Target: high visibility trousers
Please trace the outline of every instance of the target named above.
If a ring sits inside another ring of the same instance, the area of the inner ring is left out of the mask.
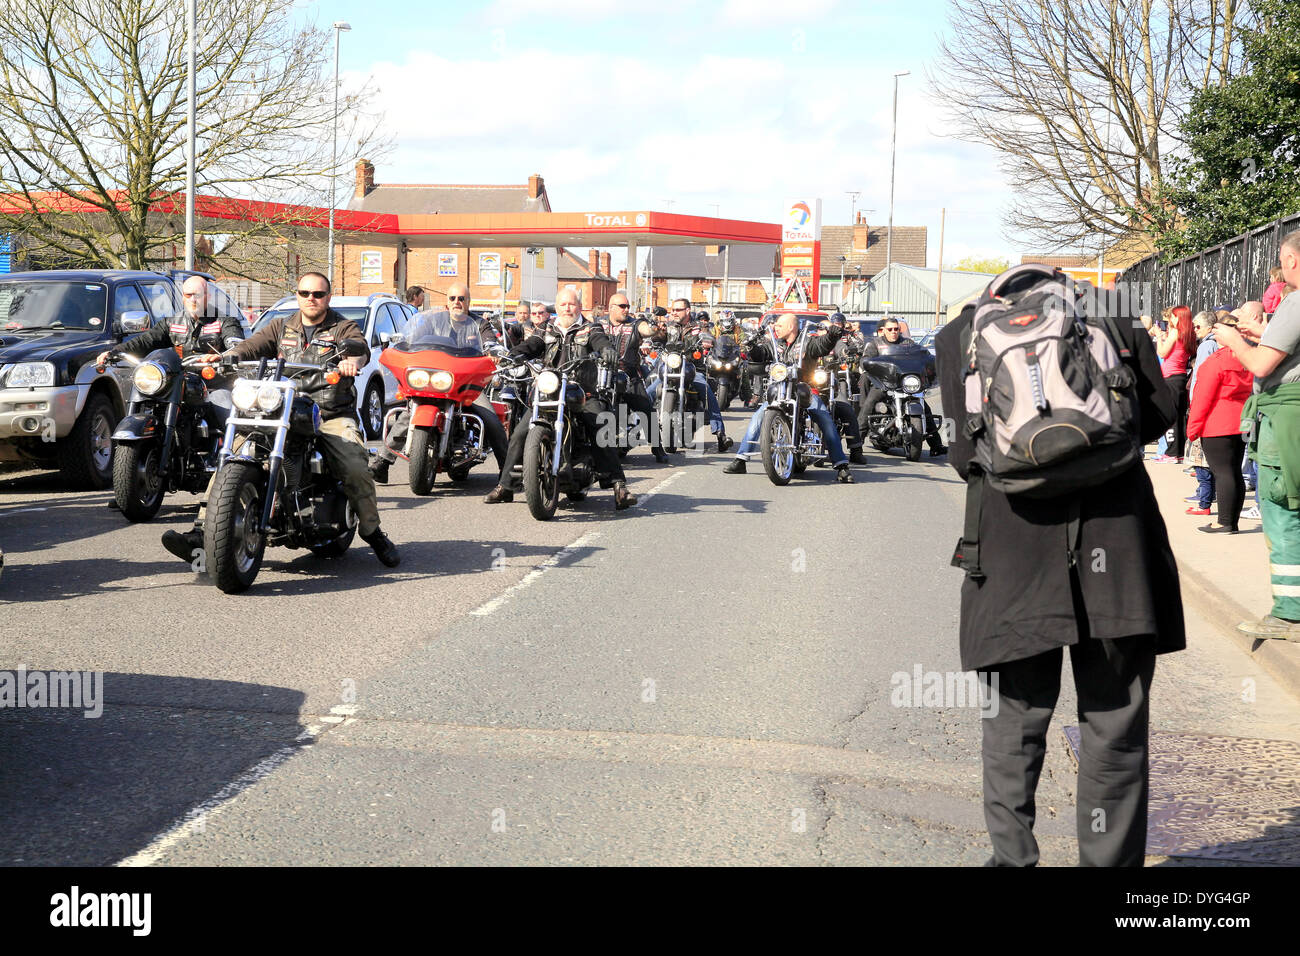
[[[1261,492],[1258,497],[1262,526],[1270,556],[1270,575],[1273,598],[1272,615],[1289,621],[1300,621],[1300,511],[1292,510],[1271,500]],[[1262,465],[1259,469],[1259,490],[1267,487],[1266,475],[1276,470]]]

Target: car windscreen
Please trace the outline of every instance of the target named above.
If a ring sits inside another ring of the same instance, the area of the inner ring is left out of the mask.
[[[367,307],[362,306],[358,307],[344,307],[332,309],[344,317],[354,322],[364,331],[369,311]],[[266,311],[258,320],[252,331],[258,332],[272,321],[278,318],[286,318],[296,313],[297,309],[273,309]]]
[[[0,280],[0,330],[10,332],[31,329],[72,329],[99,332],[104,329],[107,312],[107,288],[103,283],[51,280]]]

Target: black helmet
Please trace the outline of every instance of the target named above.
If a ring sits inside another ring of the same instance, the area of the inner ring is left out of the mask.
[[[710,318],[709,313],[705,310],[701,310],[696,317],[700,321],[706,321]]]
[[[830,318],[832,323],[843,327],[846,323],[846,318],[841,312],[837,311],[832,314]]]
[[[665,307],[657,306],[653,310],[653,315],[656,317],[666,317],[668,313]]]

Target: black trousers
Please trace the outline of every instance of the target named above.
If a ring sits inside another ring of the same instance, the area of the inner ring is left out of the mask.
[[[660,436],[660,429],[655,428],[654,409],[648,397],[643,390],[627,390],[622,397],[622,403],[627,408],[629,418],[631,412],[640,412],[643,416],[646,430],[653,433],[647,436],[651,444],[652,450],[657,454],[662,452]]]
[[[517,492],[523,489],[521,483],[512,474],[515,467],[522,463],[529,427],[528,420],[522,419],[511,434],[499,479],[499,486]],[[616,448],[606,447],[593,440],[590,445],[596,470],[607,473],[615,481],[625,481],[625,476]],[[588,398],[578,414],[589,438],[596,436],[599,431],[598,415],[607,408],[602,401],[594,397]],[[568,417],[565,427],[577,427],[580,423]]]
[[[1185,456],[1186,436],[1186,427],[1189,410],[1189,399],[1186,374],[1167,376],[1165,381],[1173,396],[1175,405],[1175,419],[1171,427],[1174,433],[1174,441],[1167,447],[1166,454],[1172,457],[1181,458]]]
[[[1142,635],[1113,640],[1084,638],[1069,650],[1077,695],[1081,748],[1077,793],[1076,821],[1080,866],[1142,866],[1147,836],[1149,695],[1155,664],[1155,637]],[[1039,860],[1039,849],[1032,832],[1036,814],[1035,793],[1045,754],[1048,726],[1059,695],[1062,664],[1060,647],[1028,658],[995,666],[988,675],[997,712],[983,719],[984,814],[993,846],[993,865],[1034,866]]]
[[[1213,474],[1218,502],[1217,524],[1237,529],[1245,495],[1245,482],[1242,472],[1241,463],[1245,448],[1242,434],[1202,438],[1201,442],[1207,465]]]
[[[842,401],[834,401],[832,408],[836,423],[850,450],[861,448],[862,444],[861,432],[857,418],[853,415],[851,403]]]

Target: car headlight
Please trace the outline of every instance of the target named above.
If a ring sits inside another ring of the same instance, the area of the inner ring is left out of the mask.
[[[6,383],[7,387],[44,387],[53,386],[55,382],[55,371],[53,363],[43,362],[19,363],[12,368],[7,376]]]
[[[258,383],[248,379],[239,379],[232,388],[231,397],[232,403],[237,409],[243,412],[248,412],[254,409],[257,403],[258,395]]]
[[[279,408],[282,402],[284,393],[273,385],[267,383],[258,390],[256,403],[258,408],[267,413],[272,412]]]
[[[670,352],[665,354],[665,363],[668,368],[674,370],[681,368],[684,359],[680,353]]]
[[[818,368],[814,371],[813,378],[813,384],[818,386],[825,385],[829,379],[829,375],[825,368]]]
[[[153,362],[146,362],[137,367],[133,376],[133,385],[141,394],[151,396],[161,391],[167,382],[167,373],[161,366]]]
[[[902,387],[904,391],[911,393],[920,392],[922,384],[921,378],[914,374],[904,375],[902,382]]]
[[[560,384],[559,376],[553,371],[547,370],[542,372],[537,376],[536,385],[540,394],[547,395],[553,394],[558,391]]]
[[[422,390],[428,387],[430,379],[430,371],[423,369],[409,369],[406,375],[407,383],[409,387]]]
[[[769,375],[773,382],[783,382],[789,375],[789,367],[781,364],[774,364],[769,371]]]
[[[453,373],[443,370],[436,370],[431,373],[429,379],[429,387],[433,390],[441,392],[450,392],[454,385],[454,377]]]

